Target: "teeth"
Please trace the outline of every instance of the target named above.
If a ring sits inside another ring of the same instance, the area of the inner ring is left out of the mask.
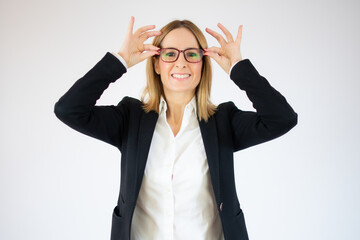
[[[183,78],[186,78],[190,76],[190,74],[172,74],[172,76],[176,78],[181,78],[179,79]]]

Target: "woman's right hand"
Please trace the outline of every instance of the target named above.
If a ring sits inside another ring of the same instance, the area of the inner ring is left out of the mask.
[[[158,52],[159,48],[150,44],[143,44],[147,39],[151,37],[160,35],[162,33],[159,31],[148,31],[155,28],[155,25],[150,25],[139,28],[135,33],[133,33],[134,17],[132,16],[129,23],[128,30],[126,35],[125,40],[118,53],[125,61],[127,65],[127,69],[142,61],[149,57],[159,54]]]

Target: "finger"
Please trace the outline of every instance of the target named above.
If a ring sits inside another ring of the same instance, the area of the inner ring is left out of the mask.
[[[130,21],[128,27],[128,35],[129,35],[133,33],[134,19],[134,18],[135,17],[131,16]]]
[[[234,42],[233,38],[230,32],[220,23],[217,24],[217,25],[222,31],[225,35],[229,43],[230,42]]]
[[[242,33],[243,25],[240,25],[238,29],[237,37],[236,38],[236,42],[240,44],[241,42],[242,37]]]
[[[147,40],[149,38],[155,36],[161,35],[161,32],[159,31],[149,31],[151,32],[146,32],[141,34],[139,37],[139,39],[143,42]]]
[[[208,48],[204,51],[208,52],[207,51],[213,52],[221,56],[223,56],[225,53],[223,49],[218,47],[217,47],[213,46],[215,47]]]
[[[204,29],[206,30],[206,32],[213,36],[213,37],[217,39],[217,41],[221,44],[219,45],[224,46],[226,43],[225,39],[218,33],[213,30],[212,30],[208,28]]]
[[[221,48],[213,46],[214,47],[207,48],[205,49],[205,53],[208,52],[213,52],[218,54],[221,50]]]
[[[216,52],[210,51],[206,51],[204,54],[204,56],[208,56],[212,58],[217,61],[220,59],[219,53],[218,55]]]
[[[146,51],[148,52],[143,52],[140,56],[141,61],[145,60],[146,59],[155,55],[156,55],[160,54],[156,51]]]
[[[213,52],[207,52],[207,54],[205,54],[217,62],[218,65],[221,66],[223,65],[221,56],[220,56],[217,54]]]
[[[155,46],[151,44],[144,44],[144,50],[147,51],[157,51],[161,48]]]
[[[151,30],[155,28],[155,25],[148,25],[143,27],[142,27],[138,29],[137,30],[134,34],[136,35],[140,35],[145,32]]]

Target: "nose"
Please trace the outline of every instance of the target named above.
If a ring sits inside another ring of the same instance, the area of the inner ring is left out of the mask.
[[[184,55],[184,52],[180,52],[180,54],[178,58],[175,63],[175,66],[179,68],[183,68],[187,66],[187,62]]]

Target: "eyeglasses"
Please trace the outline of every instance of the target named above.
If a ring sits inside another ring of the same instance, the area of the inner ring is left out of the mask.
[[[205,51],[199,48],[190,48],[183,50],[179,50],[175,48],[163,48],[159,50],[161,60],[165,62],[170,63],[177,61],[181,52],[183,52],[186,61],[192,63],[196,63],[201,61],[203,57],[204,52]]]

